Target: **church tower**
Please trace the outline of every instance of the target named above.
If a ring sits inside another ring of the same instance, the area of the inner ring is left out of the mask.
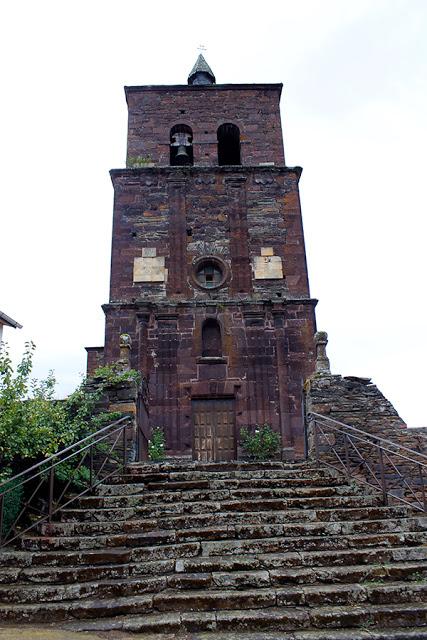
[[[285,166],[279,105],[282,84],[218,84],[212,71],[201,54],[188,77],[188,85],[125,87],[128,110],[127,167],[110,171],[115,193],[112,244],[110,300],[103,308],[106,316],[105,348],[88,348],[89,368],[120,359],[120,336],[127,333],[131,342],[130,365],[142,373],[146,384],[139,420],[147,437],[154,426],[165,430],[167,455],[217,461],[235,459],[239,454],[240,427],[268,423],[281,434],[283,459],[298,459],[304,456],[303,382],[314,369],[315,300],[310,298],[299,196],[300,167]]]

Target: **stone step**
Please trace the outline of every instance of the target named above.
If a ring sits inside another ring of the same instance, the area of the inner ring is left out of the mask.
[[[371,534],[319,537],[320,536],[294,537],[282,537],[248,540],[232,540],[208,541],[200,542],[201,548],[201,555],[206,556],[241,554],[267,554],[289,552],[296,548],[301,552],[306,551],[354,549],[372,546],[400,546],[404,544],[416,546],[425,543],[425,534],[421,532],[404,532],[402,533]],[[136,550],[142,556],[147,554],[148,548]]]
[[[268,588],[292,587],[290,593],[300,590],[303,596],[315,592],[325,594],[325,584],[329,591],[332,585],[343,585],[360,584],[368,595],[363,597],[369,601],[381,594],[381,588],[389,598],[397,597],[400,589],[407,599],[407,590],[403,581],[409,581],[413,587],[411,593],[418,592],[422,584],[426,587],[427,565],[420,563],[404,563],[400,565],[377,565],[367,566],[359,565],[352,568],[333,567],[306,569],[290,569],[201,573],[170,573],[132,577],[128,566],[121,576],[117,577],[117,567],[112,573],[113,577],[97,578],[91,575],[92,580],[82,580],[80,575],[62,572],[67,579],[64,583],[38,582],[23,583],[21,577],[18,583],[0,587],[0,601],[6,603],[30,603],[60,601],[90,598],[101,598],[122,597],[166,590],[234,590]],[[32,578],[40,578],[33,571]],[[309,586],[313,591],[302,588]],[[311,604],[311,600],[301,604]],[[281,590],[282,598],[285,591]]]
[[[218,478],[217,476],[222,474],[216,474],[213,478],[207,473],[205,478],[192,477],[192,475],[188,478],[176,479],[174,474],[170,474],[174,476],[170,478],[171,482],[202,482],[207,481],[212,489],[235,488],[275,488],[310,487],[327,487],[348,485],[348,482],[344,476],[310,477],[290,477],[284,478],[270,477]],[[123,495],[142,492],[150,485],[161,482],[165,482],[164,477],[153,476],[136,483],[134,476],[127,485],[124,482],[125,475],[118,478],[111,479],[111,483],[97,485],[96,490],[96,494],[101,495]]]
[[[54,536],[50,531],[45,537],[37,536],[27,536],[21,539],[21,548],[29,551],[59,549],[83,549],[127,546],[134,547],[178,543],[186,541],[224,540],[241,539],[259,539],[275,537],[338,536],[361,534],[391,533],[421,531],[426,530],[420,523],[421,518],[409,518],[398,520],[383,520],[355,522],[300,523],[284,524],[242,525],[213,526],[208,528],[153,530],[137,533],[121,532],[102,535],[98,532],[94,535],[88,536]]]
[[[240,630],[237,637],[233,634],[230,638],[229,632],[212,631],[216,628],[216,619],[212,618],[211,614],[204,614],[206,618],[205,623],[211,631],[199,632],[203,635],[191,636],[192,640],[427,640],[427,628],[373,629],[370,626],[369,631],[353,628],[323,631],[319,630],[309,630],[284,632],[268,631],[248,632]],[[144,640],[175,640],[175,633],[160,636],[157,634],[143,633]],[[191,622],[190,614],[185,613],[181,619],[181,629],[185,629],[185,625],[189,626]],[[66,628],[70,628],[68,625],[73,623],[65,623]],[[174,614],[166,614],[172,618]],[[104,619],[103,624],[109,625]],[[152,619],[157,615],[152,613]]]
[[[176,558],[192,557],[200,555],[209,557],[229,555],[238,555],[277,554],[283,556],[297,548],[299,552],[319,550],[324,551],[364,548],[369,547],[410,545],[414,546],[422,544],[424,540],[424,534],[416,533],[401,533],[399,534],[384,534],[344,536],[293,538],[286,538],[282,537],[247,540],[230,540],[180,543],[182,544],[145,547],[140,547],[132,550],[132,560],[138,562]]]
[[[126,472],[142,474],[144,473],[151,474],[178,472],[207,472],[212,473],[219,472],[240,471],[251,472],[263,470],[272,470],[309,471],[317,468],[312,462],[286,463],[279,461],[234,461],[212,462],[186,461],[177,461],[171,460],[156,463],[146,462],[129,463],[126,468]]]
[[[408,516],[409,510],[405,507],[381,507],[354,508],[322,510],[318,509],[298,509],[282,511],[236,512],[222,512],[180,515],[168,515],[168,517],[159,517],[155,518],[159,528],[187,528],[220,526],[227,524],[285,524],[293,522],[300,523],[319,521],[319,522],[352,521],[372,521],[393,518],[397,520]]]
[[[418,581],[427,579],[427,563],[422,562],[403,562],[375,564],[363,564],[359,565],[308,567],[299,568],[295,567],[275,569],[268,571],[271,586],[291,584],[340,583],[353,583],[358,584],[366,582],[371,583],[393,581]],[[234,576],[240,572],[222,574],[218,572],[210,575],[216,576],[230,576],[229,580],[232,582]],[[225,577],[223,581],[227,582],[229,578]],[[217,578],[218,582],[222,578]]]
[[[137,571],[139,576],[146,573],[163,571],[166,565],[172,567],[172,561],[176,566],[176,571],[191,573],[221,571],[271,569],[320,566],[345,566],[394,562],[415,562],[427,560],[427,547],[418,545],[404,546],[399,545],[374,547],[375,536],[371,536],[369,547],[342,549],[302,550],[298,552],[282,550],[278,553],[264,551],[252,557],[244,552],[238,554],[235,548],[232,555],[200,557],[201,547],[200,543],[182,543],[178,545],[165,545],[161,558],[155,547],[142,549],[117,548],[94,550],[33,552],[5,550],[0,554],[0,581],[4,583],[7,577],[27,573],[30,577],[32,573],[49,575],[50,571],[63,567],[65,571],[80,570],[96,571],[98,566],[115,568],[120,565],[135,564],[131,571]],[[400,544],[406,544],[404,538]]]
[[[322,511],[321,509],[315,510],[301,510],[265,512],[248,512],[240,513],[236,512],[195,514],[161,517],[149,519],[89,521],[74,521],[47,523],[41,525],[35,530],[42,535],[86,535],[119,532],[139,532],[157,529],[173,529],[196,528],[245,524],[250,525],[261,524],[287,524],[291,522],[314,522],[355,521],[368,522],[392,518],[396,520],[407,517],[410,510],[406,507],[370,507],[366,508],[351,508]]]
[[[265,555],[254,558],[248,556],[202,557],[184,558],[179,560],[169,559],[142,563],[131,563],[129,557],[119,556],[117,564],[95,564],[91,566],[31,566],[23,568],[8,567],[0,569],[0,583],[8,584],[19,582],[45,583],[56,582],[63,584],[93,580],[116,579],[129,576],[164,575],[178,572],[177,580],[182,576],[185,581],[185,571],[191,576],[198,575],[210,575],[233,576],[234,573],[269,572],[272,584],[277,585],[292,583],[335,582],[344,582],[381,579],[417,579],[424,576],[423,562],[427,557],[427,550],[423,547],[402,549],[389,549],[385,548],[364,550],[328,552],[320,557],[314,553],[304,553],[303,563],[295,553]],[[82,559],[94,562],[93,555]],[[378,557],[383,564],[374,564]],[[77,557],[71,556],[70,560],[78,561]],[[331,562],[330,566],[320,563]],[[366,563],[357,565],[355,562]]]
[[[16,604],[0,605],[0,622],[48,622],[68,620],[72,618],[82,619],[89,618],[99,618],[110,616],[112,612],[116,615],[143,613],[152,611],[153,595],[141,595],[124,598],[119,598],[96,600],[83,600],[27,604]]]
[[[101,565],[89,567],[85,566],[57,567],[29,567],[15,571],[11,568],[0,570],[0,583],[11,584],[39,583],[46,584],[55,582],[62,585],[94,581],[124,579],[139,576],[139,579],[152,575],[168,577],[168,586],[176,588],[195,588],[194,584],[209,582],[210,587],[240,588],[244,586],[254,586],[256,577],[268,575],[271,586],[280,586],[288,584],[312,584],[318,582],[338,582],[343,583],[382,580],[417,580],[425,577],[427,569],[422,560],[392,563],[393,557],[386,558],[383,564],[367,564],[339,566],[283,566],[275,569],[275,555],[270,567],[267,555],[260,561],[246,557],[224,558],[203,558],[177,561],[173,559],[154,562]],[[373,560],[371,551],[367,559]],[[184,567],[189,573],[182,572]],[[360,560],[365,559],[359,555]]]
[[[142,563],[120,562],[109,564],[88,564],[84,563],[67,566],[56,565],[52,566],[32,566],[21,569],[12,574],[14,568],[0,569],[0,584],[10,584],[18,583],[47,584],[55,583],[59,584],[80,583],[104,580],[111,580],[136,577],[140,579],[149,576],[169,575],[175,572],[176,562],[174,558],[157,561],[150,561]]]
[[[83,496],[78,500],[79,508],[116,508],[137,506],[150,503],[157,504],[179,501],[212,501],[231,500],[299,498],[304,499],[308,498],[341,496],[348,497],[361,495],[361,491],[347,485],[331,487],[306,487],[284,488],[219,488],[213,489],[208,486],[204,488],[201,483],[192,483],[193,487],[186,489],[182,488],[183,483],[175,483],[171,490],[163,488],[159,490],[152,490],[153,487],[159,487],[159,484],[153,485],[147,485],[147,490],[139,494]]]
[[[206,480],[182,482],[168,481],[170,482],[147,483],[146,490],[152,494],[161,495],[165,493],[169,494],[174,492],[179,494],[197,492],[201,489],[213,492],[218,491],[229,491],[230,495],[234,495],[238,497],[255,494],[261,497],[271,497],[275,495],[287,497],[297,496],[301,497],[338,495],[357,494],[362,493],[362,488],[344,483],[332,485],[330,480],[322,486],[316,486],[312,484],[303,486],[297,485],[289,486],[288,482],[268,479],[255,481],[227,480]]]
[[[0,621],[11,621],[28,620],[36,622],[45,621],[47,613],[51,620],[64,620],[73,617],[95,617],[110,616],[112,609],[119,615],[123,613],[142,613],[150,611],[165,612],[217,612],[223,610],[263,609],[289,607],[315,609],[316,615],[321,614],[325,607],[339,607],[381,605],[399,605],[419,603],[427,608],[427,583],[392,582],[387,584],[366,585],[348,584],[320,585],[302,585],[283,588],[261,588],[246,590],[181,590],[167,589],[166,580],[159,578],[153,578],[143,583],[136,581],[113,585],[107,583],[95,585],[96,593],[104,600],[92,599],[89,586],[68,585],[62,589],[45,588],[41,589],[28,588],[23,590],[28,600],[18,604],[14,603],[13,596],[19,595],[15,589],[1,589],[4,605],[0,605]],[[155,589],[155,593],[148,593],[150,586]]]
[[[179,481],[213,480],[241,479],[245,480],[256,479],[263,479],[308,480],[315,481],[321,479],[339,478],[344,481],[344,476],[326,468],[318,468],[314,467],[300,468],[278,468],[272,469],[268,468],[250,469],[236,469],[211,471],[207,470],[183,470],[179,472],[169,472],[163,471],[151,472],[143,470],[128,470],[121,476],[115,476],[109,481],[113,484],[129,481],[129,483],[135,482],[144,483],[152,482]]]
[[[167,576],[144,576],[144,577],[117,579],[90,581],[76,583],[56,584],[23,584],[0,586],[0,602],[5,603],[36,604],[40,602],[48,603],[57,602],[61,603],[75,600],[129,597],[135,595],[160,592],[168,588]]]
[[[119,486],[123,484],[129,484],[146,485],[150,483],[161,483],[170,481],[179,482],[184,481],[186,482],[207,480],[211,482],[226,482],[266,480],[270,480],[283,482],[285,486],[306,486],[324,483],[331,484],[346,484],[347,480],[344,476],[337,473],[332,475],[329,470],[318,470],[306,472],[292,472],[284,470],[277,471],[260,471],[248,473],[243,471],[238,471],[227,473],[218,472],[213,474],[209,473],[152,474],[148,475],[142,474],[133,474],[127,473],[115,476],[108,479],[108,485],[115,486]]]
[[[272,570],[264,569],[248,571],[239,571],[200,573],[177,573],[167,576],[168,586],[175,589],[198,589],[203,588],[216,589],[243,589],[259,587],[276,587],[286,585],[300,585],[349,584],[353,583],[365,586],[381,585],[390,582],[414,581],[415,582],[426,581],[427,575],[427,565],[422,562],[411,563],[364,565],[356,565],[352,567],[325,567],[278,569]]]
[[[386,640],[399,638],[398,629],[416,625],[423,626],[427,625],[427,605],[422,603],[399,605],[370,605],[346,607],[334,606],[311,609],[307,607],[278,607],[246,609],[236,611],[220,610],[213,612],[193,612],[155,613],[142,616],[123,616],[69,623],[65,628],[81,631],[105,631],[112,630],[136,633],[170,633],[206,631],[224,632],[284,631],[301,631],[298,635],[292,633],[292,638],[307,639],[306,632],[310,632],[312,640],[321,638],[331,640],[335,637],[331,629],[350,628],[350,634],[346,636],[341,635],[340,640],[356,640],[362,626],[370,631],[368,637]],[[319,627],[330,627],[322,636]],[[415,634],[408,638],[419,638]],[[286,636],[281,635],[281,640]]]
[[[316,567],[331,567],[343,569],[358,565],[372,565],[376,564],[425,562],[427,558],[427,546],[418,546],[416,547],[374,547],[368,548],[312,551],[263,554],[253,557],[246,555],[236,555],[182,558],[177,560],[175,564],[175,572],[182,573],[229,572],[234,571],[291,569],[295,571],[299,569],[306,570]]]
[[[324,509],[318,508],[316,511],[316,519],[320,521],[347,520],[363,520],[382,519],[386,517],[391,518],[401,518],[414,513],[412,510],[405,506],[387,506],[380,505],[372,507],[351,507],[331,509]]]
[[[122,520],[140,517],[152,518],[172,515],[223,512],[236,511],[240,512],[267,511],[275,511],[295,509],[316,509],[359,508],[381,506],[381,495],[362,496],[339,496],[316,498],[297,498],[253,500],[229,500],[213,502],[201,501],[178,501],[159,504],[145,504],[141,506],[97,509],[78,508],[78,507],[63,509],[60,515],[62,521],[79,520],[99,521],[108,519],[117,520]]]
[[[111,495],[112,496],[139,495],[145,491],[146,491],[146,485],[143,483],[138,483],[138,482],[126,484],[121,482],[122,483],[106,484],[102,483],[97,485],[94,489],[94,495],[105,496]]]
[[[52,537],[61,536],[83,536],[98,535],[120,533],[139,533],[160,528],[157,519],[142,519],[138,520],[129,520],[90,522],[81,521],[75,522],[62,522],[44,523],[35,529],[39,535]]]
[[[0,571],[4,571],[4,567],[21,567],[19,568],[34,566],[40,567],[45,566],[49,568],[59,566],[74,566],[82,564],[93,565],[101,565],[113,563],[123,564],[131,561],[132,549],[117,548],[99,550],[44,552],[31,552],[11,550],[2,551],[0,555]]]

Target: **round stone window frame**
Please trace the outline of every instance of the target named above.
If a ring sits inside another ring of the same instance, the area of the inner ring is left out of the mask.
[[[228,284],[230,277],[230,269],[227,263],[221,258],[215,255],[206,255],[198,258],[193,261],[192,268],[191,278],[194,285],[201,290],[206,292],[211,291],[215,291],[223,287]],[[219,283],[211,287],[204,286],[198,279],[197,275],[203,265],[208,263],[212,263],[219,268],[221,275],[221,279]]]

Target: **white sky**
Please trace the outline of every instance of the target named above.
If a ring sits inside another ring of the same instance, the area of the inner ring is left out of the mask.
[[[427,360],[425,321],[427,309],[425,290],[427,107],[427,2],[423,0],[302,0],[213,2],[120,0],[16,1],[3,5],[0,25],[1,87],[0,149],[1,191],[0,250],[0,309],[24,325],[20,332],[5,328],[4,337],[17,357],[26,339],[33,339],[37,345],[35,375],[42,377],[52,367],[58,380],[58,396],[75,388],[85,367],[85,346],[103,344],[104,318],[100,305],[108,300],[109,269],[113,192],[108,171],[125,165],[127,116],[123,85],[185,83],[201,44],[219,83],[283,82],[282,113],[287,163],[305,168],[300,185],[312,296],[320,299],[317,311],[318,328],[329,332],[329,354],[335,374],[370,376],[411,426],[427,425],[425,369]]]

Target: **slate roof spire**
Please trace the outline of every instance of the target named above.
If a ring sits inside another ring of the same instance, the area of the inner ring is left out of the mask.
[[[188,85],[202,85],[215,84],[216,80],[214,75],[212,71],[202,54],[200,53],[188,77]]]

